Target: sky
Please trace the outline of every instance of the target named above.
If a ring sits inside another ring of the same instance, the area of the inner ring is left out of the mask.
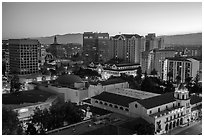
[[[107,32],[111,35],[116,35],[120,33],[131,33],[138,34],[143,36],[149,33],[156,33],[156,35],[164,35],[181,34],[198,32],[202,32],[202,2],[175,2],[171,3],[167,2],[162,3],[160,2],[146,2],[142,3],[136,2],[103,2],[105,3],[98,2],[94,3],[88,2],[75,2],[77,3],[69,2],[31,2],[25,3],[27,2],[2,2],[2,35],[3,39],[49,36],[58,34],[77,33],[81,33],[89,31],[96,32]]]

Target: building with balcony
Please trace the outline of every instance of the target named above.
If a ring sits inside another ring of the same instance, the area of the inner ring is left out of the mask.
[[[202,71],[201,66],[202,60],[200,59],[195,58],[179,57],[174,57],[170,58],[166,58],[164,61],[163,66],[163,70],[162,79],[165,80],[170,80],[175,82],[178,75],[181,79],[181,82],[185,82],[185,79],[189,77],[192,77],[192,79],[195,79],[196,75],[201,73]]]

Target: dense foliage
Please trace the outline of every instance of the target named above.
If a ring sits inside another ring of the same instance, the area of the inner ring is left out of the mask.
[[[40,129],[39,127],[40,132],[38,131],[39,134],[43,134],[46,131],[52,130],[63,126],[68,125],[79,122],[83,120],[83,112],[74,104],[70,102],[66,102],[66,103],[54,105],[48,110],[47,109],[41,110],[38,108],[37,107],[31,120],[33,125],[36,125],[40,127]]]
[[[22,134],[22,126],[21,128],[20,123],[17,116],[17,113],[11,110],[4,107],[2,109],[2,134],[5,135],[13,135]]]

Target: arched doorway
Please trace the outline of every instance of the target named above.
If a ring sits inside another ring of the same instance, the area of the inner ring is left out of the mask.
[[[183,123],[183,118],[181,118],[180,121],[180,125],[184,124]]]
[[[174,121],[173,123],[173,127],[174,129],[176,125],[176,121]]]
[[[176,125],[179,126],[179,122],[180,122],[178,118],[177,123]]]
[[[168,130],[168,124],[166,124],[165,129],[166,133]]]
[[[169,130],[173,129],[172,128],[172,123],[170,121]]]

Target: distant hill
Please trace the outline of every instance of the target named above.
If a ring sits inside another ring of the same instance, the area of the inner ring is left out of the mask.
[[[164,39],[164,45],[184,45],[189,46],[194,45],[201,46],[202,44],[202,33],[192,33],[190,34],[174,35],[159,36],[159,37],[163,37]]]
[[[79,33],[76,33],[72,34],[68,34],[60,35],[56,35],[57,39],[57,42],[60,44],[75,43],[79,43],[83,45],[83,34]],[[54,37],[55,35],[51,36],[45,37],[39,37],[34,39],[38,39],[41,44],[52,44],[54,41]]]

